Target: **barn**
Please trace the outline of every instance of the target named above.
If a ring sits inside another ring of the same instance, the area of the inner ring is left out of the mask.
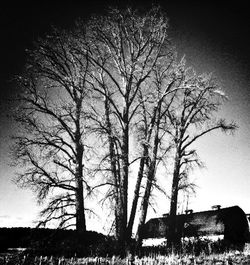
[[[223,236],[225,241],[231,244],[235,244],[248,242],[249,234],[249,228],[248,221],[246,215],[242,209],[237,206],[232,206],[234,207],[222,208],[218,207],[212,210],[199,212],[194,212],[190,211],[185,214],[177,215],[176,220],[176,231],[178,238],[185,237],[217,236]],[[170,220],[169,216],[166,215],[162,217],[150,219],[143,227],[143,239],[154,238],[166,238],[168,233],[168,229]]]

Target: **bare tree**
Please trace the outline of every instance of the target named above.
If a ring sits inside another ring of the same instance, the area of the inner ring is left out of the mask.
[[[105,123],[98,120],[99,114],[93,116],[98,124],[106,132],[109,156],[104,156],[109,159],[111,172],[113,180],[111,184],[115,201],[116,231],[116,235],[120,245],[124,246],[127,237],[128,201],[128,193],[129,169],[132,162],[137,159],[132,159],[130,140],[132,136],[134,125],[137,119],[138,108],[140,107],[139,92],[147,89],[153,70],[161,57],[168,57],[170,51],[167,40],[167,24],[166,17],[162,15],[159,9],[154,8],[147,13],[142,15],[132,9],[126,9],[125,11],[113,10],[106,16],[94,18],[89,22],[88,29],[86,33],[87,42],[82,45],[80,52],[89,58],[93,70],[90,74],[92,87],[95,92],[103,97],[103,106],[105,110]]]
[[[160,61],[153,71],[150,88],[151,90],[151,97],[149,96],[146,98],[141,96],[141,113],[142,119],[138,121],[139,128],[142,132],[142,138],[141,140],[143,148],[143,154],[140,160],[140,165],[134,195],[129,223],[130,226],[134,221],[135,216],[134,215],[136,207],[134,203],[138,200],[139,192],[141,188],[139,183],[141,183],[143,174],[145,175],[146,181],[144,193],[142,197],[139,222],[137,233],[137,245],[140,246],[142,241],[142,229],[145,223],[147,212],[152,191],[152,189],[156,184],[156,178],[155,178],[157,167],[163,156],[159,149],[163,142],[167,142],[168,148],[164,150],[165,154],[170,147],[171,149],[171,144],[166,139],[166,132],[162,128],[162,124],[165,120],[165,116],[171,105],[175,96],[179,81],[178,72],[178,66],[175,66],[175,61],[173,57],[166,61]]]
[[[166,126],[169,128],[167,130],[172,137],[175,147],[174,162],[170,206],[170,224],[168,234],[168,242],[169,246],[179,240],[175,232],[176,230],[176,216],[179,191],[191,185],[188,182],[188,172],[195,166],[203,166],[197,155],[196,150],[191,148],[197,140],[215,130],[220,130],[223,132],[233,132],[237,126],[233,123],[228,123],[224,120],[217,117],[218,110],[226,99],[226,97],[222,91],[218,83],[212,75],[208,74],[197,75],[192,69],[185,67],[185,59],[182,60],[183,68],[183,74],[181,83],[174,103],[168,113],[168,118],[169,122]]]
[[[13,154],[16,165],[22,166],[16,181],[22,186],[31,187],[37,194],[39,202],[44,202],[48,197],[49,201],[47,207],[41,212],[42,218],[40,225],[44,225],[50,222],[58,222],[60,227],[76,226],[77,231],[82,232],[86,230],[85,218],[84,191],[88,186],[84,163],[88,149],[86,145],[87,132],[86,111],[86,100],[88,96],[88,79],[87,74],[89,66],[88,60],[74,52],[77,45],[77,39],[69,32],[54,30],[52,35],[39,40],[32,51],[28,52],[29,58],[23,74],[17,77],[20,92],[17,98],[18,106],[14,116],[19,125],[19,131],[14,138]]]

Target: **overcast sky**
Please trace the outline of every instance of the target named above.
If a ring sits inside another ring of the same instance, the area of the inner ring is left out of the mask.
[[[185,54],[188,64],[194,67],[197,72],[213,72],[221,82],[222,88],[230,99],[219,113],[229,121],[233,120],[240,126],[234,136],[226,136],[220,133],[215,133],[205,137],[196,145],[198,153],[206,165],[205,169],[194,172],[192,176],[198,186],[196,197],[192,197],[189,205],[194,211],[207,210],[214,204],[220,204],[224,207],[238,204],[246,213],[250,213],[249,193],[250,189],[250,139],[249,135],[250,129],[250,95],[249,91],[250,79],[250,25],[249,10],[247,6],[240,2],[215,4],[190,1],[186,4],[176,1],[160,1],[169,16],[170,34],[180,56]],[[6,157],[8,150],[8,137],[15,128],[6,117],[9,107],[5,98],[14,93],[16,89],[7,81],[15,74],[19,72],[25,61],[25,48],[29,48],[33,40],[49,31],[51,24],[63,27],[71,25],[76,17],[80,16],[86,18],[93,12],[100,12],[111,3],[119,4],[125,1],[99,1],[94,0],[85,5],[62,4],[52,6],[44,4],[40,6],[34,4],[30,6],[12,6],[1,7],[0,14],[0,34],[1,38],[0,47],[1,56],[0,71],[0,117],[1,121],[0,134],[0,226],[31,226],[37,214],[39,209],[31,192],[18,189],[12,182],[14,169],[8,166]],[[159,199],[157,214],[150,211],[148,218],[166,213],[168,201]],[[87,228],[102,231],[102,226],[95,226],[100,220],[91,220],[92,226],[87,224]],[[145,1],[138,2],[134,5],[142,5]]]

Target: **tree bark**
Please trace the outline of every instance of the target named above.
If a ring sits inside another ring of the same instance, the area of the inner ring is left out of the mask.
[[[180,239],[177,234],[176,227],[176,216],[177,212],[178,196],[179,181],[180,165],[180,156],[178,151],[177,151],[175,159],[174,171],[173,176],[172,186],[171,191],[170,210],[169,221],[170,219],[169,226],[167,232],[167,243],[168,247],[173,247]]]
[[[82,172],[83,166],[82,164],[83,148],[81,145],[78,145],[77,150],[77,160],[75,177],[76,181],[76,228],[77,232],[81,233],[86,231],[86,224],[85,217],[84,204],[83,187],[83,183],[82,181],[83,177]]]
[[[114,184],[115,198],[114,197],[115,203],[115,210],[114,208],[115,214],[115,225],[116,237],[118,233],[119,235],[119,229],[118,216],[119,208],[122,207],[117,205],[120,205],[119,198],[119,191],[120,181],[119,176],[117,170],[117,160],[115,150],[115,140],[112,131],[112,127],[110,117],[110,109],[109,98],[106,94],[105,99],[105,109],[106,127],[108,136],[109,148],[110,167],[111,173],[113,177]]]
[[[76,92],[74,92],[76,106],[76,110],[75,117],[76,115],[75,124],[76,128],[75,129],[75,139],[76,161],[76,170],[75,174],[76,188],[76,228],[77,232],[82,233],[86,232],[86,227],[85,212],[84,205],[83,184],[83,158],[84,148],[81,139],[81,128],[80,124],[81,120],[82,100],[82,94],[78,97]]]
[[[145,192],[142,200],[141,209],[141,214],[138,227],[136,239],[137,243],[137,247],[141,247],[142,241],[142,232],[144,224],[146,219],[149,202],[150,197],[154,179],[155,177],[156,165],[158,152],[159,142],[159,128],[160,124],[161,108],[161,104],[159,104],[157,111],[157,115],[155,127],[155,132],[153,146],[153,150],[152,161],[151,159],[149,166],[148,164],[147,180]]]
[[[147,144],[150,142],[152,134],[153,129],[155,125],[155,122],[157,114],[157,107],[154,108],[152,118],[151,117],[149,128],[147,125],[147,116],[145,106],[143,103],[143,99],[141,94],[139,94],[143,109],[144,121],[145,127],[146,129],[145,134],[146,144],[143,145],[143,153],[140,162],[136,185],[135,187],[133,200],[130,215],[127,231],[127,237],[131,239],[132,233],[132,231],[136,213],[137,206],[139,198],[139,194],[145,166],[145,162],[146,164],[148,160],[149,151],[148,146]],[[148,163],[147,166],[149,167]]]
[[[139,194],[141,186],[141,184],[143,176],[145,163],[148,155],[148,148],[145,144],[144,147],[142,158],[140,160],[140,164],[137,179],[136,185],[135,187],[133,200],[131,209],[129,221],[127,229],[127,237],[129,240],[132,236],[132,231],[135,218],[136,211],[139,198]]]
[[[128,113],[126,110],[124,116],[123,122],[124,120],[124,125],[122,137],[121,156],[121,170],[120,179],[119,196],[118,197],[119,201],[117,209],[117,225],[118,231],[117,229],[116,237],[117,237],[121,255],[125,254],[126,243],[127,239],[126,235],[127,223],[127,212],[128,190],[128,174],[129,160],[128,156],[129,152],[129,130]]]
[[[141,215],[139,221],[136,238],[137,243],[137,247],[140,247],[142,243],[142,238],[143,226],[144,226],[147,214],[148,207],[150,195],[151,195],[152,185],[154,180],[155,172],[155,163],[153,162],[150,166],[149,171],[147,176],[147,180],[146,187],[142,202],[141,207]]]
[[[83,188],[82,181],[77,181],[76,199],[76,228],[77,232],[81,233],[86,232],[86,225],[84,209],[84,205]]]

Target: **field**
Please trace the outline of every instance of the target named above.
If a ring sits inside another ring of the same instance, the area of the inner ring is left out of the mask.
[[[169,256],[156,255],[141,257],[141,258],[129,256],[125,259],[121,259],[117,256],[109,257],[104,257],[68,258],[61,257],[31,256],[28,255],[4,253],[0,255],[0,265],[117,265],[121,264],[128,265],[178,265],[176,264],[185,265],[199,264],[204,265],[224,265],[222,264],[229,265],[239,264],[245,265],[250,264],[250,252],[243,252],[235,251],[221,254],[201,255],[197,256],[187,255],[177,256],[179,255],[167,255]]]

